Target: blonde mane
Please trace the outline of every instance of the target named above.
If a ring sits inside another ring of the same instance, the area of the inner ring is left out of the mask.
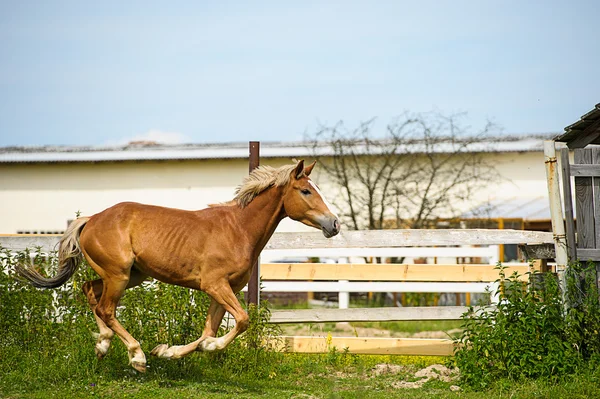
[[[274,168],[269,166],[260,166],[250,173],[243,181],[241,185],[237,187],[234,198],[231,202],[235,203],[242,208],[246,207],[255,197],[270,187],[278,187],[287,185],[290,181],[292,173],[297,166],[296,163],[292,165],[285,165],[278,168]]]

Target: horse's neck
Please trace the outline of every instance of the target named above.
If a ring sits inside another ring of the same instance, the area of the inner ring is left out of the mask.
[[[281,221],[286,215],[283,206],[283,188],[279,187],[273,187],[256,196],[241,212],[241,225],[247,230],[247,235],[257,249],[261,251],[268,241]]]

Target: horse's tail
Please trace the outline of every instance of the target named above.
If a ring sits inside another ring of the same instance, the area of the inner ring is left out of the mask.
[[[15,269],[18,274],[34,286],[38,288],[55,288],[60,286],[67,282],[74,274],[82,260],[81,254],[82,254],[79,241],[81,231],[90,218],[88,217],[80,217],[71,223],[60,240],[58,253],[59,259],[59,265],[57,275],[51,278],[44,278],[38,271],[31,267],[25,267],[22,265],[16,265]]]

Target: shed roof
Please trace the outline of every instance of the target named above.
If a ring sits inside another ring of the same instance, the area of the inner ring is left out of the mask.
[[[590,144],[600,144],[600,103],[597,103],[593,109],[581,117],[580,120],[564,128],[565,133],[554,138],[555,141],[566,143],[570,149],[578,148],[582,148]]]
[[[528,220],[546,220],[550,219],[550,211],[548,198],[543,196],[533,198],[523,197],[501,198],[495,199],[477,206],[461,215],[462,219],[477,218],[487,218],[491,219],[504,218],[514,218]]]
[[[247,159],[249,154],[248,143],[194,144],[184,144],[170,145],[151,142],[139,142],[116,146],[49,146],[27,147],[6,147],[0,148],[0,164],[15,163],[45,163],[104,162],[180,160],[221,159]],[[473,143],[467,146],[467,150],[473,152],[529,152],[542,151],[543,141],[555,135],[506,136],[499,138],[490,138],[485,141]],[[280,158],[309,157],[313,155],[312,150],[306,142],[261,142],[260,157],[269,158]],[[440,153],[454,151],[455,146],[449,142],[437,144],[435,150]],[[334,155],[334,149],[326,145],[316,147],[317,154],[321,156]],[[417,153],[424,146],[419,143],[407,144],[406,152]]]

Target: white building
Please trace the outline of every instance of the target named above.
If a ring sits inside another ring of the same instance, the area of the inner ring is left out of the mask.
[[[91,215],[122,201],[132,201],[185,209],[201,209],[212,203],[224,202],[232,198],[236,187],[248,172],[248,143],[213,145],[159,145],[155,143],[141,142],[118,147],[0,147],[0,233],[47,233],[62,232],[78,211],[83,215]],[[502,178],[492,187],[481,192],[464,211],[485,204],[513,204],[511,209],[503,211],[525,219],[548,219],[547,193],[542,142],[552,136],[528,136],[489,141],[485,147],[473,147],[472,151],[482,152],[496,167]],[[279,166],[290,162],[293,158],[310,160],[310,151],[301,143],[261,143],[261,164]],[[301,224],[285,220],[280,227],[279,231],[292,231],[309,229]],[[327,178],[319,172],[318,164],[313,176],[326,196],[328,190]],[[320,150],[326,155],[329,148],[325,147]]]

